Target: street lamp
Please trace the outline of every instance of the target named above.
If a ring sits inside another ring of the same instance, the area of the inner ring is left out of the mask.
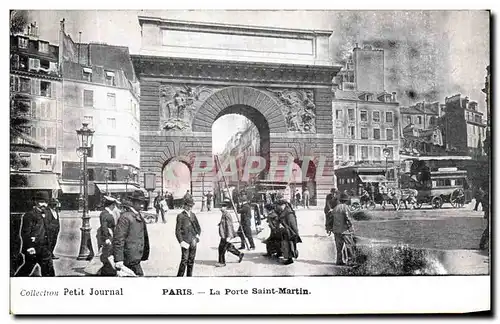
[[[88,128],[88,123],[82,123],[82,128],[77,130],[76,131],[79,143],[79,150],[83,156],[83,210],[82,217],[81,238],[80,251],[77,260],[86,260],[94,256],[94,252],[93,251],[90,233],[91,229],[90,224],[90,217],[88,211],[88,184],[87,161],[87,157],[92,144],[92,142],[94,131]]]
[[[387,145],[383,150],[383,154],[386,160],[386,167],[385,174],[387,180],[388,177],[388,158],[390,155],[390,151],[388,147],[387,149]]]
[[[104,173],[105,173],[105,177],[106,191],[106,195],[109,196],[108,184],[109,176],[109,172],[108,168],[105,168]]]

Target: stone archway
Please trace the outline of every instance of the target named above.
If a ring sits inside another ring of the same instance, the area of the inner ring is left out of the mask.
[[[316,175],[314,183],[319,204],[333,185],[333,140],[331,80],[336,71],[332,68],[261,63],[257,66],[247,62],[219,62],[212,60],[195,60],[172,58],[135,56],[133,60],[136,71],[140,77],[141,93],[140,111],[141,115],[141,173],[153,173],[157,175],[157,188],[161,188],[161,174],[165,162],[174,157],[183,159],[193,167],[192,190],[194,200],[200,202],[203,188],[208,191],[214,178],[208,174],[204,177],[196,176],[195,161],[201,157],[207,158],[213,168],[212,145],[212,124],[223,115],[237,113],[249,118],[260,130],[262,148],[261,154],[268,161],[285,156],[301,160],[310,155],[321,176]],[[269,164],[268,174],[274,173],[274,168]]]

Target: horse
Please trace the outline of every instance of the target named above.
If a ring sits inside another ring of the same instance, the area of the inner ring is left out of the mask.
[[[392,204],[395,210],[399,210],[402,202],[404,204],[406,209],[408,209],[408,203],[410,203],[412,209],[417,202],[416,196],[417,198],[418,191],[414,189],[397,189],[391,188],[385,193],[380,193],[378,200],[384,210],[387,203]]]

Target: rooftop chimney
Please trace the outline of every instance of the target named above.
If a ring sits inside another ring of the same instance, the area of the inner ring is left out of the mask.
[[[65,32],[65,18],[63,18],[60,22],[60,30],[63,32]]]
[[[397,102],[397,93],[396,92],[392,92],[392,97],[391,95],[392,102]]]

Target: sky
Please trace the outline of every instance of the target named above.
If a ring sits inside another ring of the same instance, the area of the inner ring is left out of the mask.
[[[356,43],[369,44],[385,50],[385,87],[388,92],[396,91],[401,105],[406,106],[421,101],[439,101],[443,103],[446,96],[462,93],[477,101],[481,111],[485,112],[485,95],[480,91],[483,87],[490,55],[489,13],[484,11],[317,11],[269,10],[265,11],[183,10],[152,10],[114,11],[98,10],[62,11],[53,10],[49,11],[29,11],[30,19],[38,23],[41,37],[58,44],[59,20],[66,18],[66,30],[74,40],[78,41],[78,32],[82,32],[82,42],[103,42],[111,44],[128,46],[132,54],[139,53],[141,46],[140,30],[137,15],[144,15],[183,20],[289,28],[332,30],[333,60],[339,65],[344,61]]]

